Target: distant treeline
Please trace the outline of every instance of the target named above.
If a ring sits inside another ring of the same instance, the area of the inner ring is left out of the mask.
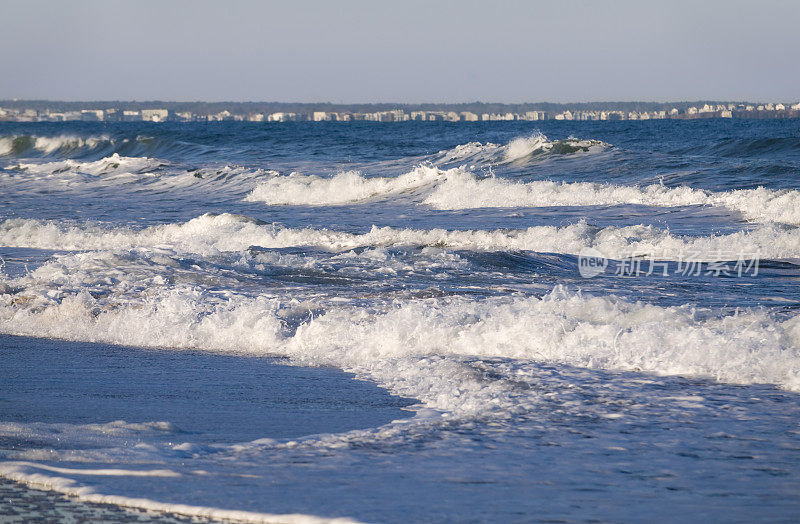
[[[402,109],[407,112],[416,111],[453,111],[458,113],[468,111],[478,114],[487,113],[506,113],[511,112],[521,114],[527,111],[545,111],[551,113],[558,113],[566,110],[577,111],[657,111],[675,108],[683,112],[689,107],[701,107],[705,104],[739,104],[744,102],[706,100],[674,102],[639,102],[635,101],[556,103],[545,102],[512,104],[476,102],[455,104],[447,103],[398,104],[390,103],[356,104],[311,103],[255,102],[172,102],[155,100],[151,101],[61,101],[39,100],[0,100],[0,107],[24,109],[63,111],[75,111],[89,109],[107,109],[136,110],[158,108],[168,109],[173,112],[190,112],[198,114],[215,114],[226,110],[235,114],[287,112],[294,113],[307,113],[315,111],[364,113]]]

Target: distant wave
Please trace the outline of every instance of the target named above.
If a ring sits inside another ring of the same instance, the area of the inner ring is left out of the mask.
[[[559,155],[577,153],[595,153],[603,151],[611,146],[603,141],[570,137],[566,139],[551,141],[543,133],[535,133],[529,136],[517,138],[504,145],[489,142],[485,143],[475,142],[459,145],[451,149],[441,151],[433,156],[432,160],[435,164],[442,165],[457,163],[470,163],[503,164],[521,161],[533,157],[543,155]]]
[[[96,341],[151,347],[173,347],[287,356],[305,364],[335,366],[376,381],[396,394],[419,399],[425,408],[448,412],[461,418],[535,407],[537,399],[514,390],[514,369],[502,380],[485,380],[481,372],[460,359],[497,358],[552,362],[597,369],[646,371],[665,374],[705,376],[732,383],[772,383],[789,390],[800,391],[800,316],[779,322],[760,310],[727,316],[699,318],[691,307],[660,307],[608,297],[594,297],[557,290],[543,298],[509,297],[479,301],[465,297],[411,299],[378,311],[355,307],[335,307],[303,323],[293,332],[286,332],[281,314],[282,302],[276,298],[246,296],[233,292],[223,295],[188,286],[155,286],[135,299],[65,288],[56,299],[46,293],[60,285],[49,278],[63,279],[56,263],[14,283],[19,291],[0,295],[0,332],[22,335]]]
[[[366,177],[356,171],[348,171],[329,178],[293,173],[287,176],[276,176],[262,182],[247,196],[245,200],[262,202],[272,205],[311,205],[318,206],[347,204],[379,198],[384,198],[417,191],[426,188],[432,188],[442,177],[442,172],[435,167],[419,166],[408,173],[395,177]]]
[[[68,156],[72,154],[100,150],[112,146],[116,142],[107,136],[82,137],[67,135],[49,136],[27,135],[0,136],[0,157],[6,156],[15,157],[38,156],[47,156],[57,153],[62,156]]]
[[[7,169],[22,171],[35,174],[50,175],[65,173],[87,174],[97,176],[123,172],[138,173],[155,169],[159,167],[169,165],[166,161],[144,157],[126,157],[115,154],[96,161],[82,162],[70,159],[61,161],[41,163],[19,163]]]
[[[460,209],[490,207],[533,207],[637,204],[664,207],[699,205],[721,206],[741,213],[750,221],[768,221],[790,224],[800,224],[800,190],[774,190],[763,188],[714,192],[686,187],[667,187],[657,184],[646,186],[623,186],[585,182],[577,183],[563,183],[547,181],[538,181],[526,183],[494,178],[478,178],[473,174],[460,171],[450,171],[422,203],[438,209]]]
[[[0,136],[0,158],[85,158],[110,156],[115,154],[132,157],[145,156],[172,156],[176,154],[200,154],[210,151],[212,147],[176,140],[169,137],[155,137],[140,135],[133,138],[115,138],[105,135],[84,137],[71,135],[61,135],[51,136],[20,134]]]
[[[94,225],[68,226],[46,221],[14,218],[0,222],[0,246],[62,250],[123,250],[135,248],[168,248],[176,251],[207,255],[223,251],[242,251],[251,247],[278,248],[311,246],[336,251],[349,250],[362,247],[428,246],[461,250],[502,251],[524,250],[549,253],[578,254],[585,248],[596,248],[610,258],[622,258],[637,254],[651,254],[662,259],[675,259],[683,253],[698,253],[699,259],[716,260],[720,253],[759,253],[762,258],[787,259],[800,258],[800,228],[766,224],[751,230],[729,234],[696,237],[675,235],[666,230],[644,225],[598,228],[583,222],[565,226],[538,226],[516,230],[478,230],[458,231],[439,229],[427,230],[405,229],[374,226],[368,233],[356,234],[326,229],[300,229],[279,227],[239,215],[224,214],[218,215],[206,214],[183,223],[154,226],[139,230],[124,228],[109,229]]]
[[[127,185],[135,189],[145,189],[157,191],[168,191],[174,189],[197,189],[208,188],[217,191],[226,191],[238,194],[248,191],[260,180],[269,179],[277,175],[276,171],[248,168],[232,165],[189,169],[162,159],[146,157],[126,157],[116,153],[95,161],[81,161],[70,159],[48,162],[13,164],[0,171],[0,184],[23,186],[36,184],[37,190],[43,183],[50,191],[76,190],[95,191],[107,187],[115,188],[121,185]]]
[[[772,157],[783,159],[789,156],[800,157],[800,137],[755,137],[753,138],[726,138],[681,148],[670,152],[674,154],[689,155],[705,155],[735,158],[749,158]]]
[[[657,184],[646,186],[624,186],[586,182],[570,183],[546,181],[518,182],[506,179],[479,176],[462,168],[443,169],[427,166],[419,166],[408,173],[397,177],[366,177],[354,172],[343,173],[331,178],[295,174],[288,176],[278,176],[262,182],[245,199],[251,201],[260,201],[272,205],[308,205],[317,206],[349,204],[407,194],[419,195],[420,203],[437,209],[448,210],[493,207],[526,207],[620,205],[630,204],[669,207],[700,205],[720,206],[742,213],[747,220],[800,225],[800,191],[761,188],[714,192],[682,186],[670,187]]]

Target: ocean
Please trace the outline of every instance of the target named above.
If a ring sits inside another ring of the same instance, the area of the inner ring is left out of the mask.
[[[710,119],[636,122],[178,123],[0,123],[0,477],[95,502],[215,518],[296,522],[574,522],[795,521],[800,503],[800,121]]]

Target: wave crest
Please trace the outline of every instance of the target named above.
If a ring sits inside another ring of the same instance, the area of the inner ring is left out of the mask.
[[[440,229],[420,230],[373,226],[369,232],[357,234],[325,229],[294,229],[267,224],[243,216],[226,214],[216,215],[206,214],[184,223],[154,226],[139,230],[124,228],[107,229],[92,225],[70,227],[32,219],[10,219],[0,222],[0,246],[60,250],[122,250],[136,248],[168,248],[176,251],[206,255],[219,252],[242,251],[254,246],[263,248],[314,247],[336,251],[344,251],[364,247],[389,247],[412,246],[484,251],[532,251],[545,253],[578,254],[585,248],[595,248],[608,257],[620,259],[637,254],[651,254],[659,259],[675,260],[682,254],[693,253],[705,260],[718,260],[718,253],[758,253],[761,258],[792,259],[800,257],[800,229],[772,224],[763,225],[748,231],[700,237],[675,235],[666,230],[644,225],[598,228],[583,222],[565,226],[538,226],[517,230],[476,230],[456,231]]]
[[[442,210],[453,210],[492,207],[504,208],[519,207],[642,205],[661,207],[674,207],[704,205],[724,207],[741,213],[747,220],[800,225],[800,191],[760,188],[715,192],[683,186],[671,187],[655,184],[644,186],[625,186],[587,182],[572,183],[547,181],[519,182],[493,177],[481,177],[463,168],[444,169],[427,166],[419,166],[410,172],[396,177],[366,177],[356,172],[342,173],[331,178],[297,174],[286,176],[276,176],[260,184],[245,199],[249,201],[259,201],[272,205],[305,205],[318,206],[352,204],[403,195],[420,197],[420,203]]]
[[[168,165],[166,161],[144,157],[125,157],[116,153],[112,155],[93,162],[81,162],[70,159],[55,162],[39,163],[21,163],[6,169],[23,171],[28,173],[46,175],[51,175],[63,173],[69,173],[86,174],[95,176],[122,173],[140,173]]]
[[[440,151],[434,158],[434,163],[441,165],[463,162],[470,162],[494,165],[516,162],[542,155],[560,155],[578,153],[597,153],[605,150],[612,146],[602,141],[590,139],[582,139],[571,137],[564,139],[551,141],[540,131],[529,136],[516,138],[504,145],[492,143],[472,142],[456,146],[452,149]]]
[[[0,157],[4,156],[21,157],[36,155],[49,156],[57,153],[63,156],[67,156],[71,154],[84,153],[101,149],[112,146],[116,141],[105,135],[90,137],[83,137],[68,135],[49,136],[27,135],[9,135],[0,137]]]
[[[477,178],[474,174],[452,169],[422,202],[435,208],[448,210],[489,207],[533,207],[611,205],[636,204],[663,207],[702,205],[720,206],[742,213],[748,220],[774,222],[789,224],[800,224],[800,190],[773,190],[765,188],[734,190],[726,192],[714,192],[686,187],[668,187],[656,184],[645,186],[622,186],[589,182],[568,183],[547,181],[517,182],[495,178]]]
[[[440,179],[443,174],[435,167],[419,166],[408,173],[393,178],[381,177],[368,178],[355,171],[348,171],[329,178],[293,173],[287,176],[276,176],[261,183],[246,197],[246,201],[259,201],[272,205],[339,205],[359,202],[375,198],[389,197],[430,187]]]
[[[43,298],[30,307],[13,296],[0,295],[0,331],[13,334],[99,341],[149,347],[173,347],[287,356],[303,364],[336,366],[373,380],[399,395],[417,398],[428,408],[470,417],[485,414],[500,406],[506,414],[527,401],[503,380],[487,382],[464,359],[511,359],[523,362],[550,362],[595,369],[648,371],[662,374],[706,376],[732,383],[773,383],[790,390],[800,390],[800,322],[797,317],[781,322],[760,311],[699,319],[690,307],[663,307],[629,302],[612,297],[589,297],[557,289],[542,299],[531,297],[498,298],[481,301],[462,297],[421,299],[396,303],[379,311],[355,307],[336,307],[300,325],[294,332],[287,332],[279,312],[284,305],[280,300],[232,294],[221,295],[195,288],[180,288],[150,292],[134,302],[117,302],[114,297],[96,298],[84,290],[58,300]]]

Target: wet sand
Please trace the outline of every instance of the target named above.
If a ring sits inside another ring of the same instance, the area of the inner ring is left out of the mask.
[[[230,522],[175,514],[160,513],[133,508],[126,508],[111,504],[86,503],[79,500],[53,491],[35,489],[23,484],[0,478],[0,524],[40,522],[103,522],[126,523],[134,522],[179,523],[199,523]]]

